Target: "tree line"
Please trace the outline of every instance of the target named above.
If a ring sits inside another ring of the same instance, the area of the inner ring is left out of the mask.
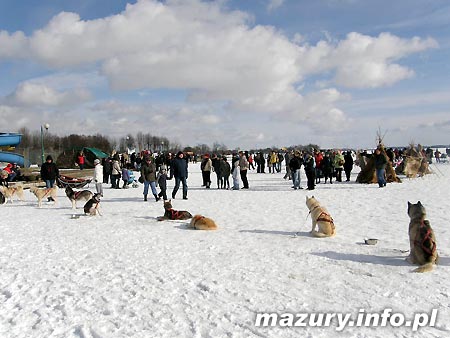
[[[124,152],[128,149],[133,149],[142,150],[147,149],[156,152],[176,152],[180,150],[200,154],[211,153],[222,154],[227,153],[232,151],[237,152],[239,149],[230,150],[225,144],[219,142],[215,142],[210,146],[206,144],[198,144],[195,146],[187,146],[183,147],[179,144],[171,141],[166,137],[153,135],[149,133],[138,132],[136,135],[129,134],[118,139],[98,133],[94,135],[87,135],[71,134],[67,136],[59,136],[45,130],[42,134],[45,149],[52,149],[60,152],[87,147],[97,148],[109,154],[113,150]],[[17,148],[34,150],[41,149],[41,131],[32,131],[24,127],[17,132],[23,135],[21,142]],[[270,148],[260,149],[247,149],[252,153],[260,151],[266,153],[275,150],[309,149],[313,148],[320,149],[318,145],[310,144],[306,146],[298,145],[281,149],[274,146]]]

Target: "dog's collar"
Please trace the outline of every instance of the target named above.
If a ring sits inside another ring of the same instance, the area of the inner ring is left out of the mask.
[[[309,215],[310,214],[316,209],[322,207],[320,205],[316,205],[314,208],[309,211]]]

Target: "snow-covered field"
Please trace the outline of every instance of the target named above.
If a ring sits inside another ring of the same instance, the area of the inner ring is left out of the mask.
[[[321,239],[309,237],[310,221],[305,203],[306,190],[293,190],[282,174],[249,174],[250,190],[233,191],[217,190],[213,173],[213,190],[202,189],[199,164],[190,165],[189,200],[181,200],[181,190],[173,203],[174,207],[214,218],[219,227],[218,231],[204,232],[185,229],[185,221],[155,221],[163,212],[162,202],[142,202],[142,188],[112,191],[106,184],[102,204],[103,217],[70,218],[74,214],[82,214],[82,203],[74,212],[63,190],[59,190],[59,200],[56,205],[46,204],[38,210],[35,197],[27,190],[26,201],[1,206],[0,239],[0,337],[104,337],[413,337],[450,337],[450,223],[448,218],[450,207],[450,164],[432,165],[435,174],[378,189],[377,185],[364,185],[351,183],[319,184],[313,193],[332,214],[337,228],[337,237]],[[424,327],[414,334],[410,328],[389,326],[382,328],[348,327],[337,333],[335,321],[328,327],[255,327],[256,312],[291,313],[348,313],[355,317],[362,308],[366,312],[382,312],[386,307],[403,314],[409,319],[417,313],[439,310],[435,327]],[[437,237],[440,263],[432,272],[422,274],[412,273],[413,267],[404,261],[409,247],[407,201],[415,203],[419,200],[424,204]],[[374,247],[363,244],[365,237],[380,239]],[[174,182],[169,180],[169,195]]]

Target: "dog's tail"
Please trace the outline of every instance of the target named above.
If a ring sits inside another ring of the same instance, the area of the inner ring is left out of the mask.
[[[327,234],[314,230],[310,232],[313,237],[322,238],[327,237],[331,237],[335,235],[335,233],[329,234]]]
[[[421,266],[412,271],[414,272],[421,273],[428,272],[433,270],[433,262],[430,262],[425,264]]]

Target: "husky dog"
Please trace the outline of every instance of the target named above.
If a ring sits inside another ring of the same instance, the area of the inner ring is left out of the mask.
[[[195,215],[191,220],[190,225],[189,223],[188,228],[199,230],[217,230],[217,226],[213,220],[204,216],[200,215]]]
[[[101,194],[100,193],[97,193],[93,194],[92,198],[88,200],[86,204],[84,206],[84,213],[91,216],[95,216],[98,213],[101,217],[100,209],[99,211],[99,206]]]
[[[410,218],[409,229],[410,253],[406,260],[412,264],[421,265],[413,272],[427,272],[433,270],[433,264],[438,264],[438,258],[435,235],[430,225],[429,221],[425,219],[426,213],[425,209],[419,200],[417,204],[408,203],[408,207],[407,211]]]
[[[68,185],[65,189],[66,196],[68,197],[72,204],[72,209],[76,209],[76,205],[77,201],[82,200],[88,201],[92,198],[93,194],[91,191],[87,190],[75,191],[69,186]]]
[[[310,233],[315,237],[331,237],[335,235],[336,231],[334,223],[332,218],[327,210],[316,200],[314,196],[310,197],[306,196],[306,204],[309,210],[309,214],[311,215],[312,224],[312,228]],[[318,231],[315,230],[317,224],[318,228]]]
[[[39,188],[33,185],[30,189],[31,192],[36,196],[38,200],[38,203],[39,209],[42,205],[42,200],[47,197],[47,198],[52,199],[56,204],[57,198],[57,194],[58,188],[59,187],[55,186],[51,188]]]
[[[159,221],[166,220],[185,220],[191,218],[192,218],[192,214],[187,211],[181,210],[174,210],[172,207],[171,200],[167,200],[169,201],[164,201],[164,209],[165,211],[164,216],[161,216],[157,218]]]
[[[0,186],[0,191],[3,195],[5,198],[7,204],[8,201],[9,200],[11,204],[13,201],[13,197],[16,196],[18,200],[24,201],[23,187],[21,185],[15,186],[10,187]]]

